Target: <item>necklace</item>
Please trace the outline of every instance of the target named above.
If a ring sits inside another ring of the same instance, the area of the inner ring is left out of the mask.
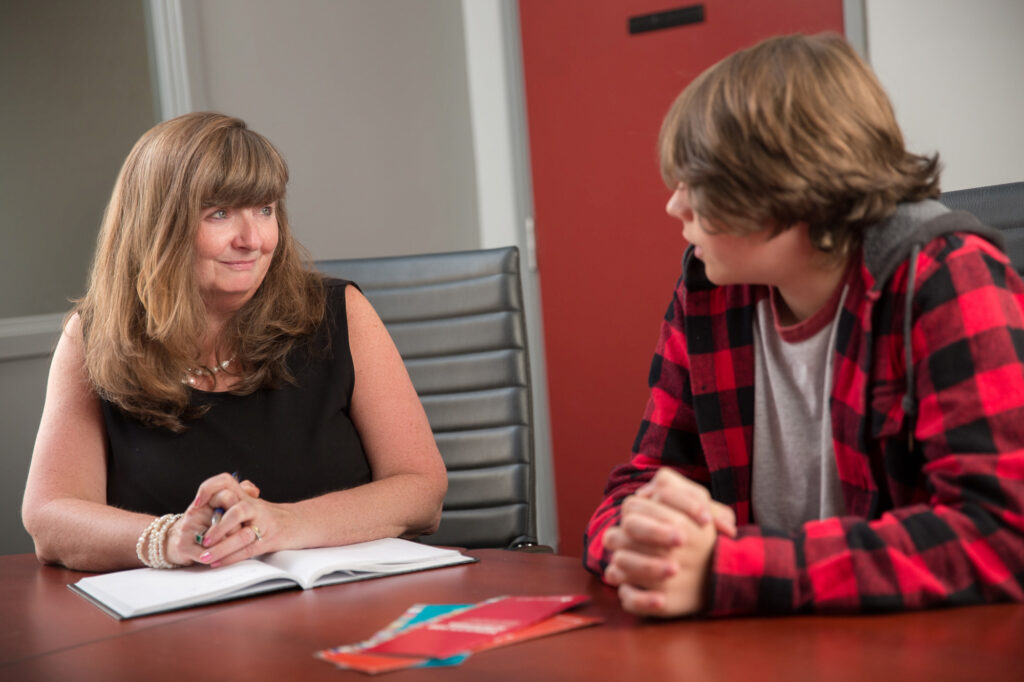
[[[194,368],[190,367],[185,370],[185,376],[181,379],[182,383],[194,387],[198,379],[207,376],[211,377],[215,380],[215,375],[219,372],[226,369],[235,358],[232,357],[208,369],[203,367]]]

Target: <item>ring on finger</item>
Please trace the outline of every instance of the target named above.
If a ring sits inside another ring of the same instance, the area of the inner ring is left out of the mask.
[[[255,542],[260,542],[262,539],[262,535],[258,527],[254,524],[249,526],[252,530],[255,536]]]
[[[194,539],[196,544],[198,545],[202,545],[204,537],[204,533],[200,532],[199,532],[195,534]]]

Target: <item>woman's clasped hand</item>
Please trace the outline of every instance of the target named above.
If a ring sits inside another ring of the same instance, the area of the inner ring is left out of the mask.
[[[224,472],[205,481],[200,486],[194,501],[168,533],[165,554],[169,563],[182,566],[197,563],[213,566],[229,565],[276,549],[274,540],[279,539],[288,522],[288,512],[281,506],[259,499],[259,488],[249,480],[240,481]]]

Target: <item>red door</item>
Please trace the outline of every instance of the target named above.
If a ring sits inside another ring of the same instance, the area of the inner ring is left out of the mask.
[[[609,469],[628,458],[647,397],[646,377],[658,329],[679,272],[684,245],[680,224],[663,213],[668,193],[660,178],[655,147],[661,120],[676,95],[704,69],[731,52],[774,34],[801,32],[842,31],[842,0],[708,0],[702,3],[703,22],[630,35],[628,18],[671,9],[661,0],[520,0],[519,6],[550,406],[551,427],[561,552],[580,555],[585,524],[600,498]]]

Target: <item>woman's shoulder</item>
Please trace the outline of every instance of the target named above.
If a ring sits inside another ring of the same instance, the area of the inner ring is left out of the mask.
[[[66,353],[70,352],[77,356],[84,358],[85,348],[85,325],[81,315],[77,310],[71,312],[64,318],[61,328],[61,333],[55,351],[62,351]]]
[[[373,305],[364,294],[358,284],[352,281],[338,278],[324,278],[324,286],[326,291],[327,307],[327,316],[336,331],[344,330],[345,336],[351,340],[352,334],[364,331],[367,327],[375,328],[383,325]]]
[[[353,288],[362,291],[357,283],[351,280],[330,276],[324,276],[322,280],[324,289],[329,298],[334,297],[344,298],[346,290]]]
[[[368,312],[374,310],[358,285],[354,281],[338,278],[328,277],[323,280],[326,303],[325,319],[327,323],[328,333],[332,336],[350,339],[353,329],[357,330],[366,324]]]
[[[62,333],[73,338],[82,338],[83,334],[83,321],[80,313],[76,309],[65,316],[62,322]]]
[[[352,299],[353,292],[361,293],[358,284],[350,280],[332,277],[324,277],[323,284],[328,311],[328,316],[333,317],[345,312]]]

